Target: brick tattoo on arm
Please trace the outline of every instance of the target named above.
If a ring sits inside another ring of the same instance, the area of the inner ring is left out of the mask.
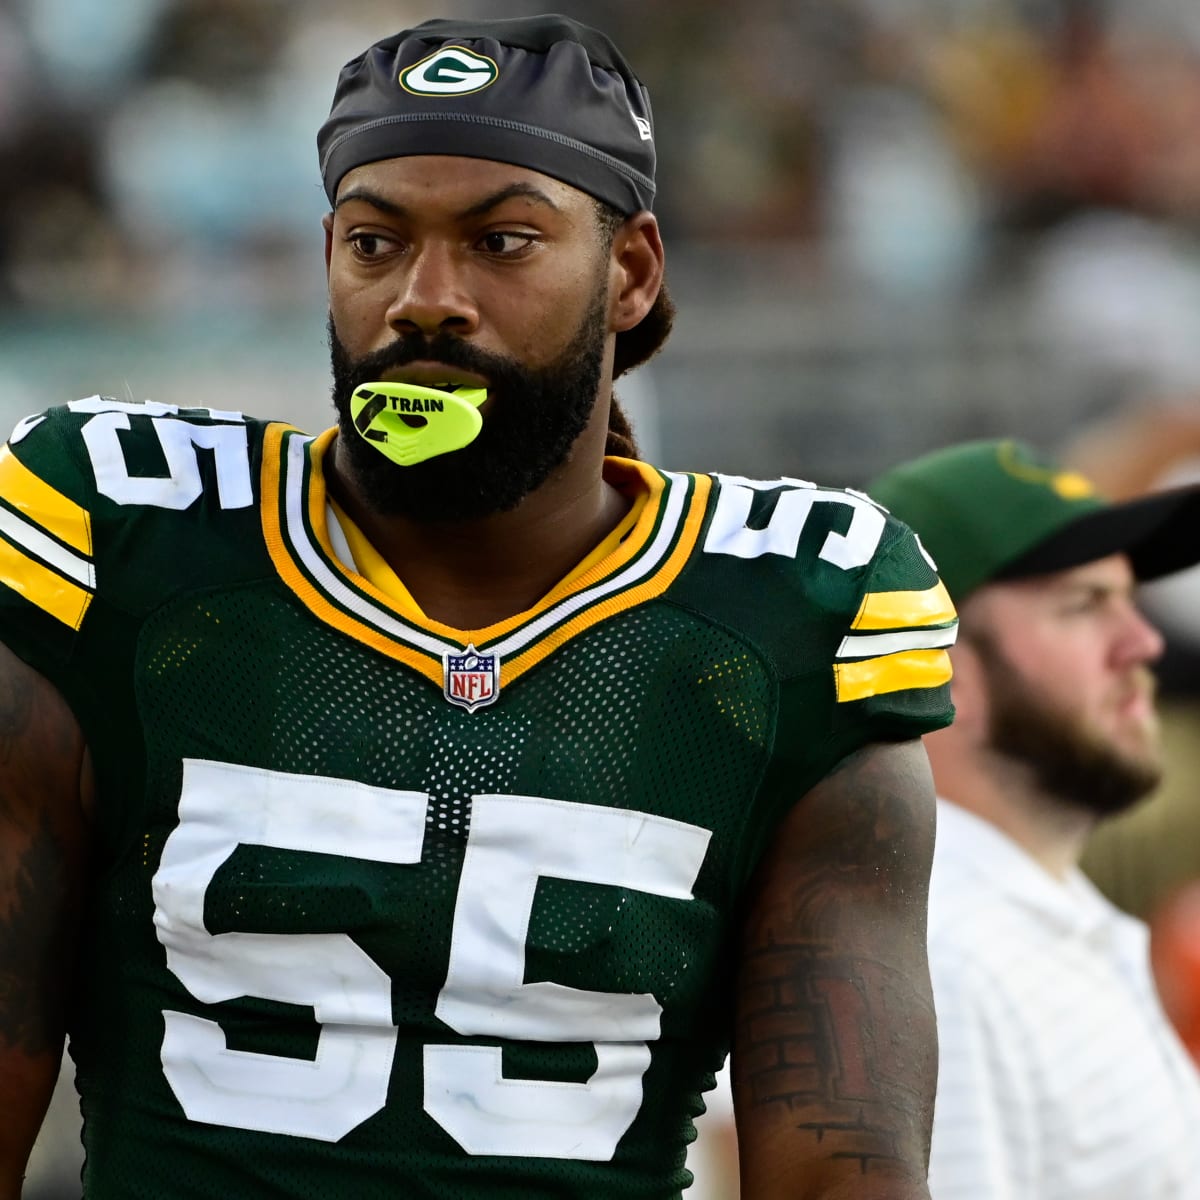
[[[764,862],[743,945],[733,1065],[740,1131],[753,1147],[759,1136],[794,1159],[793,1169],[835,1177],[883,1176],[912,1181],[917,1189],[877,1194],[923,1197],[936,1067],[936,1037],[925,950],[926,897],[933,836],[932,790],[922,749],[906,746],[874,747],[851,757],[790,813]]]

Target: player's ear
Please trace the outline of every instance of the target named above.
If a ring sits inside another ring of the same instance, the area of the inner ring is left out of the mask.
[[[649,211],[641,211],[628,218],[614,235],[610,266],[610,328],[617,333],[637,326],[651,309],[662,285],[664,270],[664,250],[656,218]]]
[[[331,212],[324,215],[322,219],[322,226],[324,230],[325,240],[325,246],[324,250],[327,275],[328,276],[331,261],[333,230],[333,213]]]

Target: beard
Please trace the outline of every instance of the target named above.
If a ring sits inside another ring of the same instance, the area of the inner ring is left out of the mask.
[[[429,522],[469,521],[514,508],[567,460],[573,445],[588,423],[597,401],[605,354],[607,286],[602,279],[578,328],[561,356],[541,368],[529,368],[510,358],[484,351],[450,333],[406,335],[380,350],[356,360],[351,357],[337,335],[332,313],[328,324],[339,447],[366,502],[377,513]],[[487,381],[491,404],[478,436],[464,448],[409,466],[396,465],[363,439],[353,425],[349,401],[356,388],[415,361],[433,362],[476,374]]]
[[[1149,746],[1140,753],[1120,749],[1059,706],[1046,701],[988,639],[975,638],[974,642],[988,678],[990,697],[990,744],[993,751],[1029,766],[1041,790],[1098,819],[1113,816],[1130,808],[1159,785],[1163,768],[1156,746]]]

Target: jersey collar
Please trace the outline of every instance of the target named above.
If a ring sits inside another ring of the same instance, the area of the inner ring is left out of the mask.
[[[565,578],[531,608],[481,629],[461,630],[427,618],[406,593],[391,597],[341,560],[331,541],[323,460],[337,433],[333,428],[314,439],[280,423],[267,429],[262,470],[262,518],[266,544],[280,579],[318,620],[442,683],[448,655],[461,655],[466,648],[498,656],[501,686],[512,682],[559,647],[607,618],[661,595],[680,572],[697,544],[711,482],[708,477],[664,472],[636,460],[606,459],[606,475],[618,486],[646,492],[630,533],[606,554]]]

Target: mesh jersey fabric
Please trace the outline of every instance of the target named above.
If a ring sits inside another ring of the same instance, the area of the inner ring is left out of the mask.
[[[843,757],[867,741],[914,737],[951,720],[944,649],[955,619],[934,571],[910,532],[861,496],[803,484],[675,474],[619,460],[609,468],[652,492],[622,547],[533,609],[485,630],[453,631],[386,597],[336,559],[324,523],[323,438],[217,411],[131,405],[92,397],[22,422],[0,456],[0,636],[65,695],[87,736],[97,778],[96,873],[69,1036],[85,1120],[85,1193],[92,1200],[250,1195],[330,1200],[394,1197],[678,1197],[693,1118],[727,1051],[739,904],[764,845],[787,810]],[[500,657],[499,696],[474,712],[447,700],[445,655],[468,644]]]

